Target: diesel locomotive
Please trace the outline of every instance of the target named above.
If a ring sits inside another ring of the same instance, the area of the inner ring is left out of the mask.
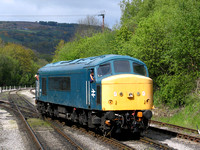
[[[146,129],[152,116],[151,108],[153,110],[153,82],[149,75],[147,67],[143,62],[130,56],[114,55],[104,55],[68,61],[64,61],[48,64],[38,70],[36,81],[36,102],[38,111],[43,115],[63,118],[71,121],[80,123],[82,125],[99,130],[106,135],[109,133],[119,133],[125,130],[134,133],[140,133]]]

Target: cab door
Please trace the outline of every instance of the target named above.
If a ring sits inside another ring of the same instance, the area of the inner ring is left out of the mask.
[[[97,95],[96,91],[96,87],[95,74],[94,68],[90,68],[87,73],[88,79],[86,82],[86,90],[87,88],[86,95],[86,104],[88,108],[95,109],[96,107],[96,93]],[[91,74],[93,70],[94,76],[93,74],[93,78],[92,80],[92,76]]]
[[[36,99],[39,99],[39,80],[36,80],[36,82],[35,93]]]

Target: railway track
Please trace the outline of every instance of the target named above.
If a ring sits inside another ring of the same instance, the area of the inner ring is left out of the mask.
[[[10,102],[10,103],[15,110],[17,110],[18,114],[21,119],[21,120],[24,124],[26,128],[26,129],[31,137],[34,144],[37,149],[42,150],[44,149],[42,145],[34,132],[28,123],[24,114],[21,110],[16,103],[16,100],[13,94],[12,96],[10,91],[9,93],[9,97],[8,98]]]
[[[129,146],[113,138],[108,138],[104,136],[101,135],[89,130],[89,131],[82,127],[78,127],[77,125],[72,125],[72,127],[71,128],[77,131],[84,133],[85,135],[89,135],[96,138],[103,143],[107,143],[106,144],[111,146],[112,147],[114,148],[112,149],[120,149],[131,150],[135,150],[135,148]]]
[[[17,113],[23,122],[26,127],[27,130],[33,140],[34,146],[35,144],[36,149],[49,149],[49,147],[48,146],[44,148],[41,143],[39,138],[37,137],[36,132],[32,129],[27,121],[28,118],[30,118],[30,114],[37,114],[36,116],[38,117],[38,113],[37,112],[34,105],[31,103],[25,98],[21,96],[15,91],[16,92],[15,94],[11,94],[11,92],[9,92],[9,98],[7,99],[11,102],[5,101],[0,100],[0,106],[4,107],[13,111]],[[70,142],[72,146],[70,147],[74,147],[72,149],[82,150],[83,148],[77,144],[71,139],[63,132],[57,127],[49,120],[45,119],[51,126],[56,132],[68,141],[69,144]],[[32,118],[34,116],[32,115],[31,115]],[[45,146],[46,144],[46,143],[44,144]],[[42,142],[44,143],[44,141]],[[22,105],[24,106],[21,106]]]
[[[135,150],[135,148],[130,146],[126,144],[124,144],[120,141],[119,141],[115,138],[108,138],[101,135],[97,134],[96,133],[92,131],[88,131],[84,128],[80,127],[78,127],[75,125],[74,125],[71,127],[75,130],[77,130],[84,133],[84,134],[88,134],[94,137],[95,137],[104,143],[108,144],[109,145],[115,149],[122,149],[131,150]],[[150,147],[154,147],[154,148],[158,149],[173,150],[173,148],[168,146],[168,145],[161,143],[146,137],[142,137],[138,140],[142,143],[150,145]]]
[[[178,130],[189,132],[196,134],[198,134],[198,131],[197,130],[188,128],[175,125],[166,123],[153,120],[151,120],[151,123],[165,127],[168,127]]]
[[[163,144],[161,143],[151,139],[147,137],[141,137],[140,140],[141,142],[146,143],[153,146],[154,147],[159,149],[170,150],[175,150],[173,148],[168,146],[169,145]]]
[[[27,107],[18,105],[17,104],[18,108],[20,108],[22,112],[27,113],[28,113],[33,117],[37,118],[40,116],[38,114],[31,109]],[[14,112],[18,112],[17,113],[19,112],[17,110],[13,108],[14,107],[10,105],[12,105],[10,102],[2,100],[0,100],[0,106],[1,106],[10,110]]]
[[[31,115],[37,117],[37,110],[36,110],[34,105],[28,102],[27,102],[26,98],[22,98],[18,93],[12,94],[8,93],[10,94],[9,96],[10,102],[6,101],[1,101],[0,99],[0,106],[7,107],[7,108],[12,110],[13,111],[18,112],[19,116],[22,118],[21,115],[25,118],[21,120],[26,121],[26,123],[24,123],[27,129],[31,127],[28,125],[27,118],[31,116]],[[78,127],[74,125],[73,124],[72,129],[77,130],[84,133],[84,134],[88,134],[91,135],[96,138],[100,141],[109,145],[115,149],[124,149],[131,150],[136,149],[126,144],[124,144],[116,139],[112,138],[108,138],[95,133],[96,132],[91,131],[87,131],[87,129]],[[61,124],[59,125],[58,126],[58,121],[52,120],[48,118],[46,120],[56,132],[57,132],[71,144],[76,149],[80,150],[85,148],[80,145],[77,144],[76,139],[75,141],[68,136],[67,135],[62,129],[62,126],[60,129]],[[162,133],[171,135],[177,137],[200,143],[200,139],[196,137],[194,137],[187,135],[181,134],[173,131],[169,131],[169,132],[163,129],[159,129],[154,127],[150,127],[150,130],[153,130],[157,132],[162,132]],[[173,149],[173,148],[161,143],[146,137],[140,137],[139,142],[145,143],[157,149]],[[183,126],[184,130],[189,131],[196,134],[196,130],[191,129],[191,131],[187,127],[186,130]],[[36,135],[34,136],[36,137],[32,137],[34,140],[39,142]],[[160,123],[159,121],[160,125],[164,124],[163,126],[168,126],[164,123]],[[30,132],[30,134],[34,134],[34,130],[28,132]],[[181,126],[178,130],[183,130]],[[43,147],[41,148],[38,147],[37,149],[44,149]],[[36,145],[40,145],[42,146],[41,142],[40,144],[34,144]],[[151,122],[154,123],[154,122],[155,121]]]
[[[120,142],[115,139],[112,138],[112,139],[107,138],[103,136],[98,135],[93,132],[92,131],[88,132],[85,130],[85,134],[95,135],[96,139],[97,138],[104,143],[111,145],[113,147],[118,148],[116,149],[121,149],[134,150],[134,148],[130,147],[129,146],[124,144]],[[80,150],[85,149],[83,148],[77,144],[76,143],[73,139],[69,139],[71,138],[65,134],[59,126],[60,126],[58,121],[54,121],[49,118],[44,118],[46,122],[47,121],[50,124],[53,129],[55,130],[61,135],[68,141],[77,149]],[[31,89],[30,91],[33,95],[34,93],[34,91],[33,93]],[[24,101],[28,101],[24,98],[23,99]],[[33,104],[27,104],[31,106]],[[80,131],[82,131],[85,129],[81,128],[82,130]],[[78,130],[78,128],[75,129]]]
[[[29,102],[25,98],[21,96],[16,92],[17,93],[12,95],[18,97],[14,99],[16,100],[11,100],[11,102],[1,101],[0,100],[0,104],[3,103],[3,104],[8,106],[14,103],[21,111],[21,114],[24,114],[25,112],[25,116],[23,120],[27,121],[26,120],[25,118],[28,118],[30,115],[30,113],[37,113],[37,110],[36,110],[34,105]],[[74,126],[72,128],[80,131],[85,133],[83,134],[87,134],[91,135],[96,138],[102,142],[107,144],[108,145],[109,145],[115,149],[121,149],[134,150],[134,148],[127,145],[113,138],[109,138],[99,135],[92,131],[89,131],[89,133],[86,129],[82,128],[78,128]],[[56,124],[59,122],[49,119],[45,119],[51,126],[56,131],[63,137],[72,144],[77,150],[85,149],[80,146],[76,144],[76,142],[71,139],[63,132],[61,128],[58,127],[60,126]],[[144,143],[146,143],[152,146],[161,148],[166,149],[171,149],[165,145],[162,144],[154,141],[147,138],[142,138],[140,141]],[[30,127],[26,121],[27,126],[29,126]],[[9,98],[9,100],[11,96],[10,94]],[[39,141],[38,139],[35,141]],[[36,135],[35,138],[37,138]],[[40,149],[42,148],[37,148]],[[40,143],[39,145],[41,145]],[[32,131],[33,133],[33,130]]]
[[[83,150],[84,148],[83,149],[81,145],[80,147],[80,145],[75,142],[77,141],[75,141],[66,134],[55,122],[50,119],[52,118],[44,118],[46,122],[47,121],[51,126],[51,127],[61,135],[64,137],[62,138],[65,138],[68,142],[72,143],[70,144],[72,145],[78,150]]]
[[[32,103],[22,96],[19,95],[17,90],[16,94],[19,98],[21,100],[26,104],[27,108],[30,107],[33,111],[38,113],[37,109],[36,108]]]
[[[172,130],[163,129],[151,126],[150,129],[155,131],[164,133],[165,134],[171,135],[178,138],[184,139],[198,143],[200,143],[200,137],[197,130],[192,129],[188,128],[175,125],[161,122],[157,121],[153,121],[153,120],[150,122],[161,126],[173,128],[171,129],[175,130],[173,129],[180,131],[181,131],[181,132],[172,131]],[[182,132],[183,131],[193,133],[193,135],[185,134],[187,133],[182,133]]]
[[[151,127],[153,126],[149,127],[149,129],[157,132],[167,134],[172,136],[175,137],[179,138],[184,139],[198,143],[200,143],[200,137],[193,136],[177,132],[169,130],[159,128],[155,127]]]

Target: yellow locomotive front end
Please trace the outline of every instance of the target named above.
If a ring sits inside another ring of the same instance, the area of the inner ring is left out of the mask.
[[[147,129],[149,124],[149,120],[151,119],[152,115],[151,109],[153,109],[153,82],[151,78],[144,76],[140,75],[128,74],[120,74],[104,78],[102,81],[102,110],[106,112],[105,127],[109,131],[114,125],[115,133],[120,133],[124,129],[139,134],[143,131]]]
[[[119,74],[121,75],[116,75],[105,78],[102,81],[102,110],[107,111],[115,111],[134,110],[148,110],[153,108],[153,83],[152,79],[149,78],[144,76],[139,75],[127,74]]]

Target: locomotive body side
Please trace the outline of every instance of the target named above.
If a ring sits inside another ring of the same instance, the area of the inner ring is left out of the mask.
[[[96,104],[93,99],[97,97],[92,98],[91,94],[89,95],[91,90],[94,90],[94,87],[96,87],[96,84],[92,86],[91,85],[89,79],[89,70],[86,68],[73,68],[73,66],[69,67],[64,66],[60,66],[58,67],[52,67],[47,69],[43,69],[39,71],[39,94],[38,101],[42,101],[46,103],[52,103],[54,104],[66,106],[78,108],[87,109],[101,110],[101,106],[100,104],[96,105]],[[93,100],[88,100],[90,98]]]

